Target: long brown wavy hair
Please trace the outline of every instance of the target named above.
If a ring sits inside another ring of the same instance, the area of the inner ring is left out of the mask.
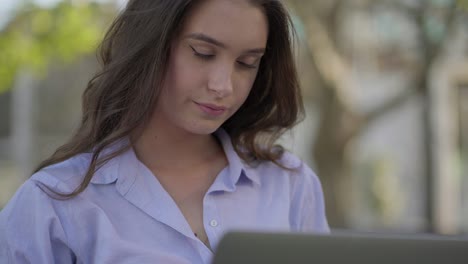
[[[185,17],[198,1],[194,0],[130,0],[125,8],[117,17],[106,34],[99,48],[98,56],[101,64],[101,69],[89,82],[82,98],[82,119],[78,129],[69,141],[57,149],[55,153],[39,165],[35,172],[47,166],[61,162],[81,153],[92,153],[92,159],[81,183],[73,192],[59,195],[65,198],[75,197],[87,187],[96,171],[106,162],[127,150],[131,146],[123,146],[110,153],[103,153],[104,149],[113,143],[132,134],[150,119],[158,97],[170,54],[170,46],[183,26]],[[303,106],[293,53],[292,24],[289,15],[279,0],[250,0],[251,3],[262,8],[268,20],[269,28],[266,51],[262,59],[257,75],[249,96],[239,110],[229,119],[222,126],[231,137],[234,148],[241,158],[248,162],[267,160],[278,164],[278,158],[283,154],[283,148],[274,142],[288,129],[295,125],[303,115]]]

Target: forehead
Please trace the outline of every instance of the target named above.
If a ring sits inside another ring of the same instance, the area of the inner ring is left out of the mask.
[[[268,35],[268,25],[267,18],[261,6],[255,5],[246,0],[205,0],[199,2],[188,14],[182,31],[182,35],[194,33],[202,33],[214,38],[228,46],[248,46],[248,48],[256,48],[265,47]]]

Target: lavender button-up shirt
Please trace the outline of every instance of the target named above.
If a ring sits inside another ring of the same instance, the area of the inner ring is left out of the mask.
[[[0,213],[0,263],[182,263],[210,263],[214,253],[195,236],[177,205],[151,172],[137,158],[131,149],[107,163],[97,172],[84,192],[69,200],[56,200],[46,193],[46,186],[60,192],[70,192],[79,184],[90,160],[90,154],[83,154],[43,169],[34,175],[22,185],[8,204]],[[203,202],[203,213],[204,227],[213,251],[225,232],[232,230],[329,232],[324,210],[323,194],[319,180],[309,167],[290,153],[284,153],[281,162],[288,167],[296,168],[290,171],[282,169],[270,162],[264,162],[254,167],[243,162],[233,149],[229,136],[220,129],[215,135],[220,139],[229,163],[219,174],[205,196]]]

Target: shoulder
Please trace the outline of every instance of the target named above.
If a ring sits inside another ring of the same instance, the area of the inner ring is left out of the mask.
[[[281,166],[276,165],[278,169],[283,171],[283,174],[287,175],[290,181],[291,186],[293,192],[297,192],[298,189],[302,189],[307,188],[315,191],[320,190],[321,193],[321,183],[319,178],[309,165],[294,154],[290,152],[285,151],[282,156],[278,161]],[[280,167],[283,166],[284,168]]]
[[[18,238],[18,241],[26,239],[27,233],[30,232],[35,232],[41,228],[49,229],[54,228],[54,225],[58,223],[59,216],[64,212],[65,208],[59,206],[60,201],[56,201],[45,192],[38,183],[31,179],[29,179],[24,183],[23,183],[0,213],[0,236],[12,238],[15,242]]]
[[[56,199],[52,192],[65,193],[72,192],[81,181],[89,163],[89,157],[85,154],[81,154],[66,160],[43,168],[34,174],[20,186],[1,213],[10,215],[8,218],[15,216],[21,217],[22,214],[30,214],[40,208],[44,211],[47,206],[50,210],[56,203],[60,203],[60,199]]]
[[[62,192],[71,192],[79,185],[83,178],[87,170],[91,160],[91,154],[80,154],[63,161],[43,168],[31,176],[30,180],[40,187],[44,186],[55,191]]]
[[[14,222],[19,219],[23,218],[27,218],[32,216],[36,210],[42,210],[45,205],[47,205],[46,207],[52,203],[52,199],[44,192],[39,184],[35,180],[29,179],[21,185],[7,204],[0,213],[2,221],[7,219],[7,223],[12,221]],[[3,221],[2,224],[6,224]]]
[[[311,184],[315,184],[319,183],[319,179],[312,169],[302,160],[294,154],[288,151],[284,151],[280,158],[278,159],[276,163],[271,161],[264,161],[259,163],[257,167],[259,171],[268,171],[270,175],[277,175],[283,178],[287,178],[290,182],[292,184],[307,182]]]
[[[322,185],[319,178],[311,168],[307,164],[291,153],[285,153],[281,159],[282,164],[292,169],[288,174],[290,179],[291,216],[290,220],[292,225],[293,230],[302,231],[311,231],[321,233],[329,233],[329,228],[325,212],[325,203]]]
[[[261,184],[265,184],[266,186],[275,185],[280,185],[284,187],[288,186],[291,194],[296,193],[298,189],[306,187],[310,189],[321,189],[321,184],[319,179],[313,170],[302,160],[294,154],[285,150],[281,157],[277,161],[276,163],[271,161],[264,161],[253,164],[245,164],[244,168],[248,177]]]
[[[8,259],[13,262],[21,260],[20,262],[31,262],[52,263],[54,259],[60,259],[58,250],[65,247],[68,243],[66,234],[64,230],[62,220],[67,218],[69,214],[69,203],[59,200],[55,200],[45,193],[35,180],[29,179],[20,187],[3,210],[0,213],[0,262]],[[52,254],[53,248],[56,250]]]
[[[322,186],[318,177],[308,165],[294,154],[285,151],[277,163],[266,161],[259,163],[255,169],[250,169],[250,173],[259,179],[258,181],[264,190],[268,189],[270,193],[276,196],[282,196],[282,200],[289,202],[290,221],[292,230],[299,231],[327,232],[329,230],[325,214],[324,200]]]
[[[25,235],[33,229],[41,229],[39,228],[51,229],[61,226],[60,220],[68,214],[70,204],[68,200],[61,199],[52,192],[64,193],[68,193],[74,190],[81,180],[86,168],[87,160],[89,163],[89,158],[84,154],[75,156],[62,162],[48,166],[35,173],[21,185],[0,213],[0,232],[16,241],[15,234],[21,235]],[[46,230],[50,232],[55,232],[52,230]],[[24,240],[25,237],[17,239]]]
[[[287,168],[295,169],[299,169],[304,163],[301,159],[294,154],[290,152],[285,150],[278,161],[278,163]]]
[[[293,178],[294,183],[302,185],[302,184],[317,185],[321,185],[318,177],[314,171],[310,167],[307,163],[302,160],[295,155],[289,152],[285,151],[280,160],[279,159],[279,163],[286,167],[289,175]]]

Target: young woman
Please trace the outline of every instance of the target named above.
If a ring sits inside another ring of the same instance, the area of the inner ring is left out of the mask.
[[[112,26],[101,45],[102,69],[90,82],[83,96],[83,119],[77,132],[72,139],[41,164],[35,174],[21,187],[0,215],[0,262],[27,263],[209,263],[217,244],[225,232],[233,230],[328,232],[320,181],[305,163],[273,143],[283,132],[293,126],[302,112],[302,105],[290,40],[290,19],[279,0],[131,0]]]

